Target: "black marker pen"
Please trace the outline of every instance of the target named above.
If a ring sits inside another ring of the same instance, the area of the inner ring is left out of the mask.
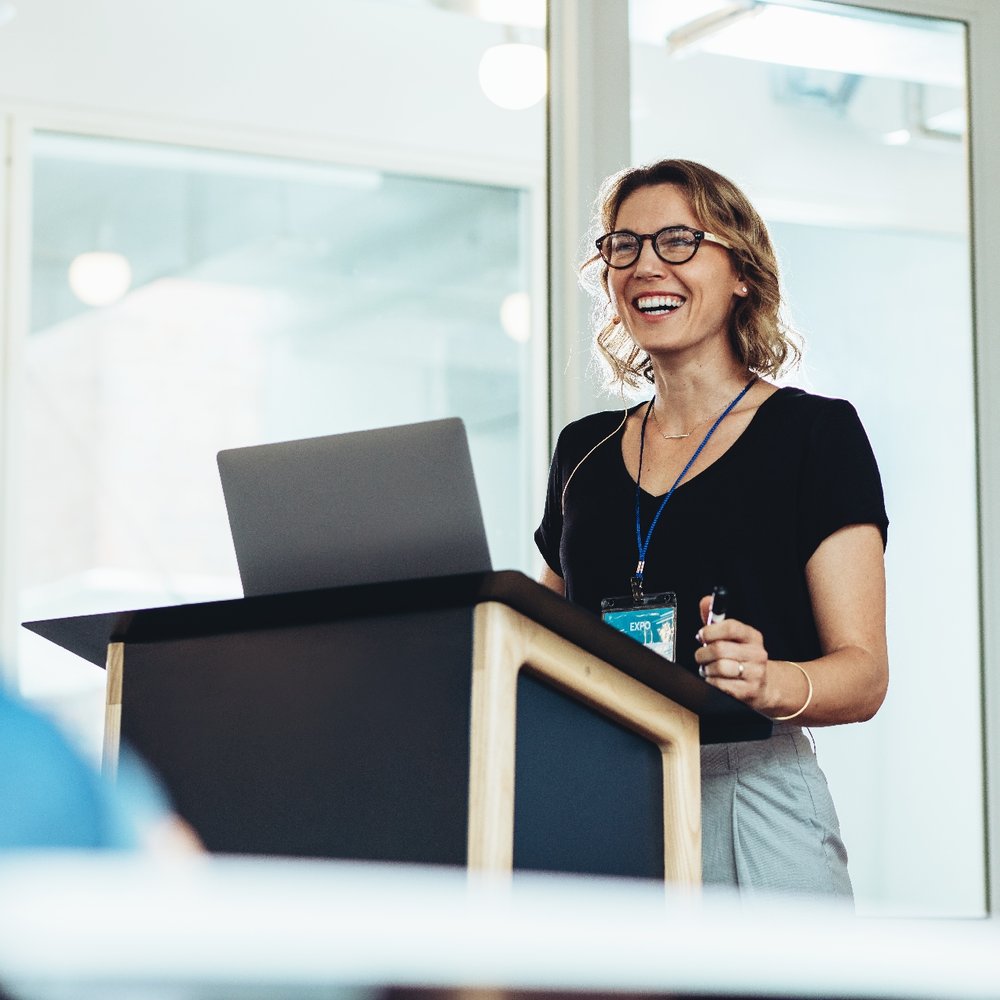
[[[728,600],[728,590],[723,586],[715,586],[712,592],[706,625],[710,625],[724,620],[726,616]],[[703,665],[698,667],[699,677],[706,678],[705,669]],[[701,629],[695,637],[704,645]]]
[[[716,586],[713,589],[709,611],[707,618],[707,624],[711,625],[725,619],[727,611],[728,597],[728,590],[723,586]]]

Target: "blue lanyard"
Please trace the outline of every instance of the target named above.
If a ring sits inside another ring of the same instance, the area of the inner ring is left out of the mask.
[[[743,388],[715,421],[677,478],[664,497],[643,540],[640,517],[641,479],[646,427],[655,399],[651,399],[642,422],[640,442],[639,465],[635,495],[635,518],[638,553],[638,562],[631,580],[632,597],[638,602],[642,597],[642,584],[644,573],[645,558],[655,528],[667,504],[703,450],[717,428],[756,382],[758,376],[754,376]]]

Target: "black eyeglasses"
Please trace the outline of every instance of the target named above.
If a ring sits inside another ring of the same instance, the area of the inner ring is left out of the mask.
[[[666,263],[681,264],[691,260],[704,240],[732,250],[732,245],[715,235],[685,226],[670,226],[651,234],[641,235],[625,230],[611,232],[604,235],[595,242],[602,259],[612,268],[621,269],[631,266],[639,259],[644,240],[650,240],[656,255]]]

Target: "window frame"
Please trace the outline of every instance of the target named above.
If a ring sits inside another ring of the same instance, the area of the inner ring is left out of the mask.
[[[547,285],[545,235],[547,231],[544,150],[539,149],[538,165],[529,167],[488,157],[462,159],[416,150],[410,159],[385,148],[338,141],[334,138],[296,137],[268,130],[148,120],[115,113],[88,113],[5,102],[0,105],[0,152],[3,156],[5,182],[0,192],[0,221],[6,238],[0,241],[0,385],[2,389],[0,457],[0,682],[16,690],[19,682],[18,648],[20,631],[17,526],[22,515],[13,482],[18,466],[17,416],[23,397],[19,375],[25,343],[29,334],[32,238],[32,135],[41,131],[104,139],[152,143],[215,152],[282,158],[340,167],[355,167],[440,180],[516,188],[524,192],[526,208],[520,221],[529,258],[527,270],[533,295],[531,323],[536,334],[530,342],[532,378],[525,410],[534,423],[524,425],[520,438],[528,464],[521,506],[531,524],[536,507],[540,515],[548,468],[548,402]]]

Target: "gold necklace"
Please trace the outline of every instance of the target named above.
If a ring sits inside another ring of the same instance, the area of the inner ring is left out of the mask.
[[[689,438],[697,428],[720,413],[726,408],[724,407],[709,417],[702,420],[695,424],[688,432],[680,434],[668,434],[664,433],[657,416],[655,408],[655,396],[651,405],[652,413],[659,435],[665,440],[679,440]]]
[[[659,435],[665,440],[674,440],[689,438],[693,432],[694,428],[686,433],[678,434],[665,434],[662,429],[655,408],[655,397],[652,407],[653,418],[656,424]]]

